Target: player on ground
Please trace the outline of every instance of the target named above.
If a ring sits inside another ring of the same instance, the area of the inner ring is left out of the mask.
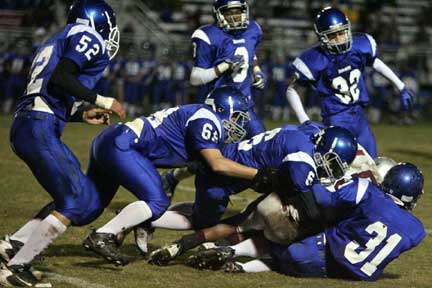
[[[249,239],[234,246],[215,248],[198,253],[201,263],[201,267],[219,267],[225,260],[230,259],[223,267],[226,272],[261,272],[273,270],[290,276],[303,277],[328,277],[372,281],[378,279],[387,265],[402,253],[418,245],[425,236],[425,229],[419,220],[409,212],[414,208],[418,199],[423,193],[423,176],[416,166],[408,163],[403,163],[395,166],[388,171],[381,186],[377,186],[364,179],[353,178],[341,186],[333,193],[320,189],[315,191],[316,200],[321,206],[335,210],[339,218],[336,224],[329,223],[324,232],[287,246],[260,239],[256,241]],[[254,260],[246,263],[234,262],[232,258],[240,256],[258,257],[266,252],[270,253],[272,261]]]
[[[313,125],[303,125],[298,128],[289,126],[284,129],[280,128],[257,135],[250,140],[241,142],[236,145],[232,145],[224,151],[228,157],[236,161],[255,167],[269,167],[279,169],[280,181],[278,190],[269,190],[268,193],[276,191],[283,200],[297,194],[301,203],[306,207],[307,215],[310,219],[315,219],[319,213],[314,208],[314,201],[312,196],[311,185],[317,177],[317,168],[330,172],[337,179],[344,175],[344,171],[355,158],[357,150],[357,143],[351,134],[345,129],[337,127],[331,127],[319,132],[319,128]],[[192,216],[193,228],[206,227],[216,224],[222,215],[229,200],[230,195],[244,190],[248,187],[247,183],[242,183],[238,181],[232,181],[224,185],[227,181],[210,175],[204,178],[198,175],[196,180],[197,190]],[[153,252],[150,257],[150,262],[159,265],[164,265],[181,254],[205,241],[211,241],[213,237],[226,228],[226,237],[236,231],[234,226],[222,224],[220,228],[199,231],[198,233],[184,236],[182,239]],[[294,235],[295,231],[289,237]]]
[[[13,150],[29,167],[39,182],[54,200],[55,209],[29,222],[11,237],[15,244],[26,243],[21,247],[12,247],[13,254],[1,253],[8,262],[2,268],[0,274],[0,284],[31,287],[35,286],[38,282],[30,271],[30,264],[37,255],[66,230],[69,225],[84,225],[93,220],[92,209],[100,205],[95,185],[82,173],[78,160],[60,138],[66,123],[70,121],[82,121],[92,124],[102,124],[108,121],[107,116],[111,110],[124,119],[125,113],[121,104],[114,99],[98,95],[91,90],[119,48],[119,32],[116,25],[115,13],[108,4],[101,0],[77,0],[71,7],[68,14],[67,25],[63,30],[46,41],[38,50],[33,62],[26,91],[19,101],[10,132],[10,142]],[[94,109],[87,111],[78,111],[76,101],[86,101],[104,109]],[[6,244],[13,245],[7,241],[1,241],[2,251]],[[25,234],[25,239],[18,237]]]
[[[94,181],[102,199],[101,213],[121,185],[133,193],[140,200],[130,204],[104,226],[92,232],[84,241],[84,247],[92,250],[114,264],[125,265],[129,262],[118,250],[115,241],[117,234],[148,220],[156,220],[165,212],[170,202],[162,187],[162,181],[156,167],[179,167],[190,161],[200,161],[215,173],[232,177],[244,178],[252,183],[259,183],[258,188],[272,186],[266,170],[256,169],[239,164],[223,156],[220,149],[224,142],[233,143],[242,140],[247,133],[244,128],[248,122],[248,109],[246,101],[240,91],[233,87],[224,86],[213,90],[207,98],[206,104],[192,104],[159,111],[147,118],[141,117],[124,124],[113,125],[99,134],[93,142],[87,174]]]
[[[291,68],[291,74],[288,80],[287,98],[301,123],[309,119],[305,112],[299,97],[294,87],[295,82],[312,85],[321,98],[321,113],[324,124],[344,127],[352,132],[359,142],[369,153],[374,159],[377,155],[375,138],[369,126],[363,108],[368,105],[369,99],[364,80],[364,70],[366,66],[370,66],[387,78],[400,92],[400,99],[403,107],[408,110],[411,106],[412,96],[404,84],[386,64],[378,58],[377,44],[371,35],[363,34],[351,35],[351,27],[348,19],[339,9],[328,7],[322,10],[317,16],[314,24],[314,28],[321,44],[304,51],[298,58],[293,61]]]

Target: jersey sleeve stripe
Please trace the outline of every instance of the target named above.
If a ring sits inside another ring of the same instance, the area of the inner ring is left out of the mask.
[[[78,34],[78,33],[87,32],[90,34],[91,34],[97,38],[100,43],[102,47],[102,52],[105,53],[105,43],[103,39],[99,33],[89,26],[88,26],[81,24],[80,25],[76,25],[71,28],[67,35],[67,37],[69,37]]]
[[[220,121],[213,113],[206,109],[202,108],[201,108],[192,115],[187,121],[185,126],[187,127],[191,121],[193,121],[199,119],[208,119],[212,121],[216,126],[220,135],[222,135],[222,133]]]
[[[208,36],[203,30],[198,29],[192,34],[191,38],[194,39],[192,38],[197,38],[205,42],[210,45],[211,45],[211,42]]]
[[[358,187],[356,197],[356,204],[359,204],[363,198],[364,195],[367,190],[368,186],[370,182],[368,180],[360,178],[358,183]]]
[[[370,43],[372,51],[372,56],[375,57],[376,57],[377,45],[377,44],[374,38],[371,36],[367,34],[366,35],[366,36]]]
[[[314,81],[315,79],[311,71],[308,67],[300,58],[296,58],[293,63],[294,67],[300,72],[307,78],[310,80]]]
[[[303,162],[309,164],[316,172],[316,166],[315,162],[310,155],[304,152],[300,151],[299,152],[293,153],[286,155],[284,159],[283,158],[283,162],[290,162],[288,161],[295,162]]]

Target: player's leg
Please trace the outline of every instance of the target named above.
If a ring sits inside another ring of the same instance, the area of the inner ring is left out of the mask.
[[[84,242],[85,247],[94,251],[113,263],[124,265],[112,256],[115,255],[109,255],[110,251],[105,251],[103,245],[98,245],[101,239],[112,239],[119,233],[146,221],[158,219],[168,207],[169,201],[162,188],[162,182],[158,172],[151,162],[136,151],[131,148],[130,144],[133,139],[129,139],[130,135],[124,133],[109,143],[115,143],[114,145],[110,145],[101,141],[101,146],[105,147],[95,156],[98,163],[103,166],[110,177],[115,177],[117,182],[135,195],[139,200],[128,205],[115,217],[106,224],[90,234]]]
[[[358,130],[357,135],[357,140],[366,150],[374,160],[377,156],[377,151],[376,140],[367,120],[365,113],[364,112],[358,116],[357,127]]]
[[[11,127],[11,140],[12,148],[19,157],[25,161],[38,181],[53,198],[55,205],[55,210],[44,219],[32,232],[28,240],[13,258],[7,264],[10,273],[7,277],[7,281],[33,281],[28,273],[32,260],[62,234],[71,223],[79,224],[89,216],[87,209],[88,205],[99,202],[95,191],[81,171],[78,160],[59,138],[64,124],[48,113],[30,112],[25,112],[17,115]]]
[[[320,234],[309,237],[288,246],[274,243],[271,243],[270,254],[272,258],[275,270],[286,275],[300,277],[326,277],[325,245],[325,237],[324,233],[320,233]]]

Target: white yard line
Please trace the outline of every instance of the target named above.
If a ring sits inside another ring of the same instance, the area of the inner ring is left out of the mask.
[[[432,229],[426,229],[426,233],[430,235],[432,235]]]
[[[108,288],[110,287],[104,285],[92,283],[82,279],[73,277],[65,276],[60,274],[54,273],[49,273],[51,272],[45,273],[44,271],[44,275],[48,276],[48,280],[53,280],[59,282],[66,283],[77,287],[84,288]]]

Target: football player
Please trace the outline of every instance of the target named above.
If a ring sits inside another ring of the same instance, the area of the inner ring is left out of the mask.
[[[302,205],[306,206],[307,217],[314,219],[318,217],[318,212],[314,208],[311,186],[318,177],[317,172],[317,166],[337,179],[343,176],[345,171],[355,158],[357,151],[357,142],[348,130],[338,127],[331,127],[320,131],[318,127],[306,124],[299,127],[288,126],[257,135],[248,141],[244,141],[224,149],[224,153],[231,159],[258,168],[266,167],[277,168],[279,172],[280,189],[276,190],[269,188],[268,193],[276,191],[282,199],[286,199],[297,194]],[[197,174],[196,185],[197,191],[192,216],[192,222],[195,229],[207,227],[218,223],[227,205],[230,195],[240,192],[250,187],[250,183],[218,178],[208,174],[205,178]],[[179,255],[205,241],[210,241],[215,235],[222,236],[218,233],[224,230],[227,237],[237,231],[234,225],[221,224],[221,226],[202,230],[197,233],[184,236],[182,239],[155,251],[150,256],[150,262],[159,265],[164,265]],[[224,185],[220,183],[230,183]]]
[[[325,277],[372,281],[377,280],[387,265],[402,253],[418,245],[425,236],[425,231],[421,222],[409,212],[415,207],[417,201],[423,192],[423,175],[417,167],[409,163],[402,163],[391,168],[385,176],[381,185],[377,186],[364,179],[354,177],[331,193],[320,188],[314,191],[318,203],[324,208],[336,210],[336,223],[327,220],[327,226],[323,232],[292,244],[288,246],[265,240],[261,238],[257,241],[250,239],[231,247],[213,248],[199,253],[194,259],[203,268],[218,268],[225,260],[230,259],[223,267],[226,272],[261,272],[273,270],[290,276],[303,277]],[[272,261],[255,260],[245,263],[231,261],[234,257],[241,256],[257,257],[269,251]]]
[[[239,177],[258,185],[254,186],[259,191],[265,187],[271,187],[271,180],[261,167],[250,167],[239,164],[223,156],[220,150],[224,142],[233,143],[242,140],[247,133],[244,128],[248,123],[248,106],[241,92],[233,87],[223,86],[213,90],[206,99],[206,104],[191,104],[159,111],[147,118],[141,117],[124,124],[113,125],[101,132],[93,141],[87,174],[94,183],[101,196],[102,205],[100,210],[95,212],[100,214],[109,203],[121,185],[134,194],[139,200],[130,204],[104,226],[90,233],[83,243],[85,247],[92,250],[112,263],[125,266],[128,262],[118,250],[115,241],[117,234],[148,220],[156,220],[165,212],[170,202],[162,187],[162,181],[156,167],[177,167],[191,161],[201,161],[214,173],[232,177]]]
[[[254,104],[251,94],[251,86],[258,89],[265,89],[265,77],[259,66],[256,54],[256,49],[262,37],[262,30],[258,23],[249,19],[249,7],[245,0],[214,0],[213,10],[216,23],[201,27],[193,33],[192,38],[194,65],[191,70],[190,81],[191,85],[205,87],[207,89],[200,89],[200,93],[206,93],[215,87],[223,85],[235,85],[248,99],[250,121],[247,129],[249,138],[266,131],[264,124],[257,116],[253,108]],[[172,195],[178,182],[196,173],[195,166],[187,168],[179,168],[168,171],[162,175],[165,189]]]
[[[289,102],[301,123],[309,119],[305,112],[299,97],[294,87],[295,82],[312,85],[321,98],[321,112],[324,124],[344,127],[352,132],[359,142],[369,153],[374,159],[377,155],[375,138],[368,124],[363,108],[368,105],[369,99],[364,80],[364,67],[370,66],[387,78],[400,92],[400,99],[403,107],[408,110],[411,106],[412,96],[404,84],[388,66],[379,59],[377,45],[372,36],[365,34],[352,35],[350,22],[343,12],[335,8],[328,7],[319,12],[315,20],[314,28],[319,40],[320,44],[305,51],[297,58],[293,62],[291,66],[291,74],[288,79],[289,85],[286,93]]]
[[[65,124],[70,121],[79,121],[94,124],[103,124],[107,122],[110,110],[124,119],[125,113],[121,104],[114,99],[99,95],[91,90],[117,52],[119,45],[119,32],[117,28],[115,14],[111,7],[102,0],[78,0],[73,3],[68,13],[67,25],[64,29],[47,40],[38,50],[34,58],[24,96],[20,98],[10,131],[10,141],[13,151],[27,164],[38,181],[54,200],[55,210],[29,222],[10,238],[24,245],[15,253],[7,255],[7,264],[2,267],[0,274],[0,284],[7,286],[17,286],[34,287],[38,281],[29,270],[32,260],[71,225],[85,225],[92,220],[91,210],[100,205],[95,186],[81,171],[79,162],[67,146],[62,142],[61,137]],[[87,111],[77,110],[76,101],[87,101],[103,109],[92,109]],[[24,234],[26,239],[14,237]]]
[[[262,31],[257,22],[249,19],[249,7],[245,0],[214,0],[213,11],[217,23],[201,27],[192,34],[193,55],[195,62],[191,72],[190,81],[191,85],[196,86],[207,85],[207,92],[214,88],[223,85],[233,85],[239,89],[248,99],[250,122],[248,126],[248,138],[252,137],[266,130],[262,121],[258,119],[253,109],[254,102],[251,98],[251,86],[263,89],[265,82],[264,75],[259,67],[256,55],[256,49],[262,37]]]

